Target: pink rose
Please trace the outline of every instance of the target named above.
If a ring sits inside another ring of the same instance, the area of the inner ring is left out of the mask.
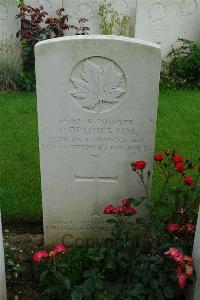
[[[178,279],[179,285],[181,289],[185,288],[185,287],[187,281],[186,274],[182,271],[180,267],[176,270],[176,271]]]
[[[170,232],[174,232],[179,230],[181,226],[180,224],[170,224],[167,226],[167,230]]]
[[[68,251],[68,250],[65,246],[61,245],[56,245],[55,247],[54,245],[53,251],[58,254],[59,253],[63,255],[67,253]]]
[[[49,254],[46,250],[42,250],[44,251],[38,251],[34,253],[32,260],[36,263],[40,263],[42,259],[44,259],[48,258]]]
[[[183,253],[178,249],[174,247],[170,247],[168,251],[164,253],[166,255],[173,259],[175,261],[179,263],[180,264],[182,264],[184,259]]]

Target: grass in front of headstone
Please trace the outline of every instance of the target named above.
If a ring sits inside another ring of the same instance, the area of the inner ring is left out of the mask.
[[[165,90],[160,93],[158,112],[157,124],[156,145],[155,152],[162,152],[169,149],[172,151],[174,150],[185,158],[191,161],[196,161],[200,156],[200,108],[200,91],[196,90]],[[160,175],[160,173],[156,171],[153,176],[152,200],[154,201],[159,198],[160,193],[163,185],[163,179]]]
[[[13,222],[23,220],[29,221],[34,220],[41,220],[42,212],[40,183],[39,160],[38,138],[36,104],[36,97],[34,93],[28,93],[15,92],[11,93],[4,93],[0,94],[0,109],[1,131],[0,145],[1,179],[1,197],[3,218]]]
[[[34,93],[26,93],[16,92],[14,93],[0,94],[0,105],[1,133],[0,146],[1,191],[2,213],[4,220],[15,221],[19,221],[23,220],[30,221],[41,220],[42,212],[40,184],[38,138],[36,104],[36,97]],[[200,100],[200,91],[188,91],[163,91],[160,93],[157,128],[156,145],[156,151],[163,151],[167,149],[175,149],[186,158],[193,160],[200,156],[199,146],[200,140]],[[159,175],[155,174],[153,180],[153,198],[156,198],[160,191],[161,181]]]

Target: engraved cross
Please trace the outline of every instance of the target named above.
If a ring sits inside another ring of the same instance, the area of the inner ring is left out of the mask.
[[[119,176],[113,176],[105,174],[106,175],[100,174],[99,169],[100,159],[99,161],[100,156],[98,155],[91,155],[92,160],[91,164],[94,172],[93,173],[91,176],[77,175],[75,173],[75,182],[94,182],[96,186],[96,200],[94,206],[94,210],[92,214],[92,216],[100,216],[100,213],[99,213],[101,209],[100,207],[99,190],[99,183],[105,183],[103,182],[114,183],[114,184],[118,183],[118,180]]]

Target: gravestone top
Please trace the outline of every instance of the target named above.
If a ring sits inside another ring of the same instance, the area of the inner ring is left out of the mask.
[[[130,38],[115,36],[89,36],[77,36],[60,38],[38,43],[35,48],[37,84],[38,110],[40,145],[40,156],[44,221],[45,240],[46,244],[65,243],[66,246],[71,242],[75,243],[93,239],[103,239],[110,236],[110,226],[106,224],[106,218],[103,214],[103,208],[110,203],[117,205],[121,199],[129,197],[144,197],[145,193],[142,187],[137,181],[130,169],[131,160],[145,159],[148,163],[148,167],[152,170],[157,104],[158,88],[160,69],[160,50],[158,45]],[[138,215],[146,215],[145,209],[141,209]]]
[[[88,41],[89,40],[102,40],[117,41],[127,43],[129,43],[137,45],[148,47],[155,49],[157,49],[158,53],[160,53],[160,47],[155,43],[148,41],[143,40],[141,39],[137,39],[130,37],[121,36],[113,35],[101,35],[91,34],[89,35],[84,35],[66,36],[64,37],[51,39],[42,41],[36,44],[35,49],[35,51],[39,51],[40,46],[42,47],[46,45],[44,44],[58,43],[62,43],[65,41],[67,42],[75,40],[81,41],[82,40]]]

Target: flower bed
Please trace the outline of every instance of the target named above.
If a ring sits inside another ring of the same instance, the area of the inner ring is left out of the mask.
[[[51,250],[42,249],[36,252],[33,257],[36,277],[42,292],[51,299],[70,299],[74,300],[105,299],[150,299],[179,299],[183,300],[188,283],[192,282],[194,277],[193,261],[191,257],[196,224],[200,193],[198,183],[200,172],[199,165],[184,159],[174,152],[168,150],[164,153],[155,154],[155,164],[161,172],[164,179],[163,189],[157,201],[151,202],[149,192],[150,171],[145,161],[136,161],[131,164],[132,170],[144,186],[146,194],[146,199],[123,199],[117,207],[109,203],[104,209],[104,213],[112,218],[107,220],[112,226],[112,238],[103,243],[87,246],[67,248],[61,245],[57,245]],[[137,217],[138,206],[148,206],[149,212],[147,219]],[[158,219],[154,218],[155,212],[160,215]]]

